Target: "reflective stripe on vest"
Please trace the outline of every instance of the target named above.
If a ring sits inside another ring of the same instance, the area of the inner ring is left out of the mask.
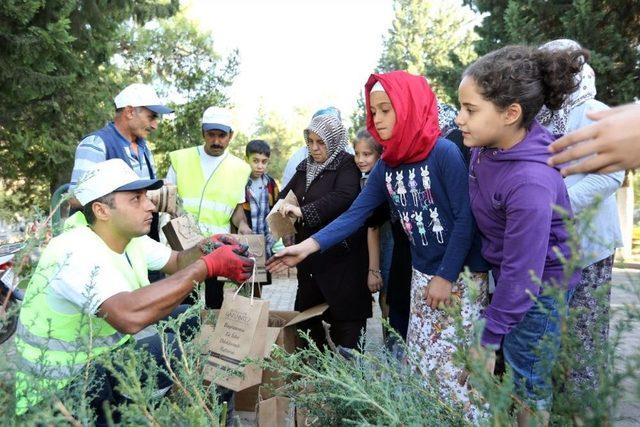
[[[207,210],[223,213],[226,216],[231,217],[235,208],[236,207],[232,208],[229,206],[214,200],[202,200],[202,202],[200,198],[182,198],[183,206],[186,210],[195,215],[197,215],[198,210],[206,209]]]
[[[86,363],[80,363],[64,365],[59,364],[51,365],[44,365],[40,363],[30,361],[18,355],[16,362],[16,366],[21,373],[36,377],[46,378],[50,380],[61,380],[70,379],[79,374],[86,365]]]
[[[16,334],[18,338],[28,345],[39,348],[53,351],[74,352],[74,353],[86,350],[89,343],[84,343],[79,341],[75,342],[70,342],[54,338],[47,338],[36,335],[31,332],[23,325],[21,321],[17,321]],[[114,347],[117,343],[128,335],[117,332],[104,337],[95,337],[91,338],[90,345],[94,347]]]
[[[88,227],[82,225],[84,218],[75,217],[73,227],[51,240],[43,252],[37,267],[29,283],[20,312],[15,342],[19,364],[16,374],[16,415],[25,412],[27,408],[41,400],[43,390],[53,390],[65,387],[87,362],[124,344],[131,336],[117,331],[103,318],[85,313],[79,308],[72,313],[58,311],[57,307],[51,305],[51,289],[49,285],[62,269],[74,262],[85,262],[86,257],[74,258],[74,254],[87,253],[97,261],[93,271],[99,271],[101,263],[111,263],[118,273],[114,280],[125,280],[131,290],[148,285],[147,264],[142,240],[132,239],[125,249],[128,259],[110,250],[103,240]],[[91,291],[91,278],[87,277],[87,292]]]
[[[211,177],[205,177],[201,166],[200,153],[198,146],[176,151],[170,153],[171,164],[176,174],[178,193],[183,201],[183,208],[195,217],[201,227],[202,231],[210,233],[214,232],[229,233],[230,221],[239,199],[244,196],[245,189],[250,173],[249,165],[231,154],[227,153]]]

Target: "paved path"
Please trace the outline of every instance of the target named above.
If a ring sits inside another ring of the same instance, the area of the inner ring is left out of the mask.
[[[640,288],[640,270],[624,269],[620,269],[614,268],[611,303],[612,315],[610,325],[612,333],[620,319],[620,312],[626,304],[632,305],[636,307],[640,307],[640,290],[633,291]],[[629,391],[627,395],[619,405],[619,420],[614,424],[618,426],[630,427],[640,425],[640,402],[638,399],[638,385],[628,382],[623,386]],[[640,351],[640,324],[636,324],[630,332],[624,334],[619,348],[618,353],[623,359],[627,356],[638,355]],[[633,390],[635,386],[635,394]]]

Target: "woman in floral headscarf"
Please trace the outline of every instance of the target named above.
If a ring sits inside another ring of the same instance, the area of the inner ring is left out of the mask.
[[[615,248],[622,246],[620,227],[618,217],[615,193],[624,180],[624,171],[607,174],[578,174],[569,176],[565,179],[572,208],[578,220],[578,235],[582,236],[581,245],[581,265],[583,269],[581,279],[570,302],[570,309],[579,310],[576,317],[575,333],[582,347],[573,352],[578,362],[570,374],[567,386],[569,391],[583,393],[598,389],[600,382],[599,372],[605,361],[601,346],[607,341],[609,333],[609,315],[610,289],[605,288],[610,284],[611,279]],[[589,58],[585,58],[580,74],[574,77],[580,82],[576,91],[571,94],[559,110],[553,110],[543,107],[537,117],[538,121],[554,134],[561,135],[568,133],[593,123],[586,116],[587,112],[610,108],[596,99],[595,72],[587,63]],[[582,47],[577,42],[567,39],[559,39],[545,44],[540,48],[547,50],[578,50]],[[580,212],[587,212],[588,221],[580,221]]]
[[[360,192],[360,173],[351,155],[344,151],[348,141],[346,130],[336,114],[324,114],[313,118],[304,133],[309,153],[308,158],[299,164],[293,177],[279,195],[283,199],[291,189],[297,197],[300,207],[285,203],[280,212],[285,215],[297,218],[295,243],[303,241],[329,223],[348,208]],[[356,232],[328,250],[309,257],[297,266],[298,287],[295,305],[296,310],[301,311],[326,302],[329,307],[323,318],[330,325],[329,334],[333,344],[348,348],[356,348],[361,335],[366,327],[366,319],[372,315],[371,295],[367,286],[368,260],[365,227],[361,227]],[[300,325],[300,329],[309,330],[312,338],[320,346],[327,344],[326,336],[321,317],[315,317]]]

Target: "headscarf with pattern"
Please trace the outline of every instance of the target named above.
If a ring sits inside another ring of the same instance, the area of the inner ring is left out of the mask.
[[[438,121],[442,136],[446,138],[447,135],[453,130],[458,128],[455,122],[455,119],[458,113],[458,112],[454,106],[437,101],[438,117]]]
[[[557,110],[550,110],[544,105],[536,117],[538,121],[552,133],[558,135],[564,135],[567,131],[567,124],[570,113],[573,109],[588,100],[594,99],[596,95],[595,76],[594,71],[585,61],[580,72],[574,77],[579,84],[578,88],[568,96],[561,108]],[[577,50],[582,48],[580,44],[570,39],[559,39],[547,43],[541,46],[540,49],[553,51],[570,50]]]
[[[327,148],[327,159],[322,163],[316,163],[310,153],[307,159],[306,178],[306,188],[308,189],[313,181],[325,168],[329,164],[344,150],[348,142],[347,132],[340,119],[334,114],[324,114],[313,117],[308,127],[304,131],[305,143],[309,143],[308,132],[313,132],[319,136],[325,144]]]

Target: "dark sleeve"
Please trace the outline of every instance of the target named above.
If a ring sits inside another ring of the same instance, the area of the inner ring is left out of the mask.
[[[243,210],[245,215],[245,218],[249,227],[252,228],[251,207],[251,200],[249,192],[250,180],[248,180],[247,184],[245,187],[245,199],[244,203],[242,203]]]
[[[320,198],[310,203],[301,206],[304,222],[308,227],[315,228],[326,224],[348,209],[357,196],[360,190],[359,175],[358,169],[352,161],[343,161],[340,165],[336,172],[337,174],[333,188]]]
[[[278,185],[273,178],[271,178],[273,187],[272,196],[274,200],[274,204],[275,204],[275,200],[277,200],[280,192]]]
[[[301,172],[297,171],[296,171],[292,178],[289,181],[285,187],[277,193],[277,197],[276,201],[285,198],[289,191],[293,189],[296,182]]]
[[[380,160],[377,162],[371,173],[367,184],[347,211],[343,213],[328,225],[311,237],[318,242],[322,251],[327,249],[348,237],[361,227],[362,227],[366,219],[375,208],[386,201],[384,178],[383,179],[384,169]]]
[[[471,154],[470,148],[464,145],[463,141],[463,137],[462,133],[460,129],[456,128],[451,130],[446,136],[445,138],[453,142],[458,148],[460,150],[467,165],[468,166],[470,162]]]
[[[388,203],[383,203],[374,210],[370,217],[366,220],[365,225],[370,228],[379,228],[385,223],[390,220],[390,209]]]
[[[468,170],[461,153],[453,143],[447,143],[438,153],[439,177],[442,181],[453,217],[452,228],[444,255],[436,274],[452,282],[457,280],[472,243],[474,230],[474,222],[470,207],[468,184]]]

